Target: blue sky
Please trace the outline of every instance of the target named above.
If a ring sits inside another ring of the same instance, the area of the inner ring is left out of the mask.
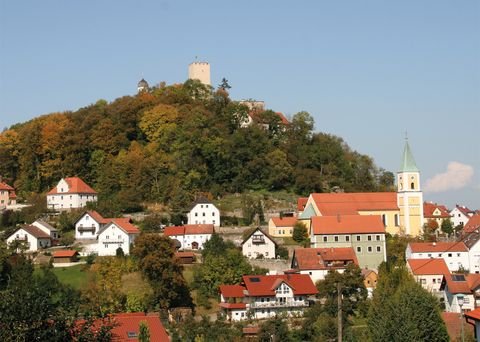
[[[0,129],[51,112],[77,109],[103,98],[110,101],[118,97],[136,92],[136,84],[142,76],[152,84],[183,82],[187,77],[188,64],[197,58],[210,62],[214,86],[225,76],[232,86],[231,97],[235,99],[252,98],[265,101],[268,107],[291,115],[305,109],[314,116],[317,130],[341,136],[353,149],[373,157],[377,165],[393,172],[398,171],[406,132],[421,173],[425,199],[453,206],[457,203],[480,209],[480,38],[480,2],[472,0],[452,1],[439,0],[373,1],[146,1],[14,1],[0,0]]]

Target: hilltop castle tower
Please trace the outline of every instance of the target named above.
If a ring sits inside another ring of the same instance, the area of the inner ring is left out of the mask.
[[[397,173],[397,201],[400,212],[400,226],[404,231],[405,234],[413,236],[418,236],[422,233],[423,221],[423,194],[421,190],[420,177],[420,173],[418,167],[417,167],[407,139],[406,141],[403,154],[402,163],[400,169]]]
[[[137,92],[139,93],[143,91],[147,91],[149,88],[148,82],[146,80],[142,78],[138,83],[137,86]]]
[[[200,62],[194,61],[196,62],[192,62],[189,66],[188,72],[189,72],[188,78],[194,80],[192,79],[196,79],[198,80],[205,85],[211,86],[210,71],[210,64],[207,62]]]

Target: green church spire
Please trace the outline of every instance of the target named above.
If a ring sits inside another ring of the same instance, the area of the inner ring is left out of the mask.
[[[408,142],[408,138],[406,138],[401,167],[399,172],[419,172],[419,170],[416,165],[414,158],[409,145]]]

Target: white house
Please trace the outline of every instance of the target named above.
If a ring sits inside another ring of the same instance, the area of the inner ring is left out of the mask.
[[[452,222],[454,226],[457,226],[461,224],[464,225],[469,221],[470,217],[472,217],[475,213],[475,211],[471,210],[468,208],[464,206],[458,205],[456,205],[456,207],[450,211],[451,219]]]
[[[465,270],[470,270],[469,253],[467,246],[461,241],[459,242],[435,242],[413,243],[409,243],[407,246],[405,255],[407,259],[416,259],[439,258],[443,258],[450,272],[455,272],[462,268]]]
[[[352,247],[348,247],[346,248],[298,248],[294,250],[291,265],[292,269],[301,274],[305,274],[310,276],[311,280],[315,283],[320,280],[325,279],[326,274],[332,271],[337,271],[342,274],[349,264],[354,264],[358,266],[358,260]]]
[[[188,224],[192,225],[195,224],[211,224],[216,227],[220,227],[220,212],[218,208],[211,202],[204,198],[200,198],[193,204],[187,216]]]
[[[429,259],[407,259],[407,268],[413,276],[417,282],[421,284],[422,287],[431,292],[437,295],[441,295],[443,298],[443,294],[440,290],[444,277],[450,276],[450,273],[444,259],[440,258],[433,258]]]
[[[189,224],[182,226],[176,226],[166,227],[164,230],[164,236],[167,236],[174,240],[177,248],[182,250],[187,249],[191,249],[195,250],[202,249],[205,242],[209,240],[214,232],[214,224]]]
[[[229,320],[234,321],[246,320],[249,314],[255,319],[265,319],[273,317],[280,313],[284,313],[288,315],[301,315],[305,308],[309,307],[309,298],[315,296],[318,291],[308,275],[296,274],[287,274],[283,275],[244,275],[242,285],[220,285],[220,291],[221,295],[220,306],[223,312]]]
[[[460,313],[462,309],[464,312],[473,310],[480,305],[480,274],[452,274],[445,277],[446,281],[441,286],[440,290],[444,290],[445,312],[455,312]],[[461,299],[463,299],[463,304],[461,308],[460,307]]]
[[[98,212],[94,211],[88,211],[83,213],[81,217],[75,222],[75,239],[81,240],[84,239],[96,239],[98,233],[102,227],[109,223],[113,219],[107,218],[103,218]]]
[[[31,225],[36,227],[43,231],[44,233],[48,234],[51,238],[52,239],[58,239],[59,237],[58,230],[42,220],[35,220]]]
[[[242,243],[242,254],[247,257],[251,259],[255,259],[260,256],[267,259],[275,258],[275,253],[276,243],[269,235],[264,232],[259,228],[254,229]]]
[[[469,262],[470,268],[469,269],[470,273],[474,273],[476,274],[480,273],[480,229],[477,229],[469,233],[463,237],[463,241],[468,249],[469,258]]]
[[[87,185],[84,181],[77,177],[62,178],[57,185],[48,192],[47,197],[47,205],[48,209],[57,210],[65,210],[77,208],[82,208],[86,206],[88,202],[97,202],[97,192]]]
[[[51,239],[50,235],[44,232],[40,229],[34,226],[30,225],[25,225],[18,229],[10,236],[6,240],[9,245],[16,241],[23,242],[27,248],[26,252],[34,252],[42,248],[47,248],[51,246]]]
[[[101,228],[98,234],[98,244],[97,248],[99,256],[115,256],[118,248],[121,247],[125,255],[129,254],[131,245],[133,245],[136,238],[140,232],[138,228],[130,222],[130,218],[112,218],[108,224]]]

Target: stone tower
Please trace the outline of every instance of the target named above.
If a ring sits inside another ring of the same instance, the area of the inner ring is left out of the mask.
[[[137,86],[137,92],[139,93],[143,91],[147,91],[149,87],[149,86],[146,80],[142,78],[138,83]]]
[[[400,171],[397,172],[397,201],[400,212],[400,227],[406,235],[417,236],[422,233],[423,221],[423,194],[421,190],[420,177],[420,173],[418,167],[417,167],[407,139],[406,139]]]
[[[205,85],[211,86],[210,73],[210,66],[208,62],[199,62],[195,61],[189,65],[189,73],[188,78],[194,80],[192,79],[196,79],[198,80]]]

